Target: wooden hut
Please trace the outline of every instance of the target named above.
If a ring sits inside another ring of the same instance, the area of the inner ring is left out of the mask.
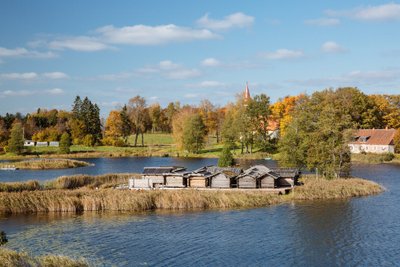
[[[186,178],[187,172],[182,171],[180,172],[166,173],[165,176],[165,187],[174,188],[182,188],[187,186],[187,176]]]
[[[293,186],[298,184],[298,180],[301,174],[301,172],[296,168],[270,168],[272,172],[276,173],[279,177],[279,179],[275,182],[277,182],[276,187],[293,187]]]
[[[238,175],[242,173],[242,169],[241,168],[237,168],[225,167],[224,168],[215,166],[207,167],[208,171],[214,174],[214,175],[209,178],[209,186],[212,188],[227,188],[236,187],[236,179],[235,179]]]
[[[184,171],[185,169],[184,167],[168,166],[166,167],[145,167],[142,176],[143,179],[151,179],[152,183],[153,183],[153,187],[157,187],[156,188],[161,186],[166,185],[166,177],[168,174],[172,174],[178,172]]]
[[[213,174],[207,170],[207,167],[203,167],[199,169],[193,171],[187,175],[187,185],[188,187],[197,188],[204,188],[209,187],[209,179]]]
[[[247,188],[251,189],[263,187],[267,187],[271,185],[271,183],[274,184],[273,180],[274,176],[267,175],[271,172],[270,169],[265,166],[261,165],[256,165],[246,170],[241,174],[236,177],[237,185],[238,188]]]

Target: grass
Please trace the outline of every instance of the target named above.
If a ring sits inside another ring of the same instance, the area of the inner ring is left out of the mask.
[[[0,193],[0,214],[47,212],[71,212],[94,211],[144,211],[161,209],[174,210],[241,208],[259,207],[291,201],[305,200],[326,199],[346,198],[371,195],[382,192],[382,188],[374,182],[357,178],[327,180],[323,179],[318,179],[313,176],[304,177],[304,185],[295,188],[294,193],[282,196],[263,191],[251,190],[220,190],[214,191],[186,189],[182,190],[159,190],[141,191],[119,190],[113,189],[103,186],[97,190],[92,188],[98,183],[106,184],[126,179],[131,175],[126,173],[126,176],[111,175],[107,176],[60,178],[53,184],[53,188],[79,188],[74,190],[58,189]]]
[[[34,181],[30,180],[32,181],[20,182],[10,182],[0,183],[0,192],[16,192],[29,191],[33,191],[43,189],[38,181]]]
[[[75,260],[64,256],[52,255],[48,255],[36,257],[32,256],[25,252],[19,252],[4,248],[0,248],[0,266],[12,266],[35,267],[54,267],[58,266],[69,267],[85,267],[90,265],[84,260]]]
[[[28,169],[32,170],[47,169],[59,169],[74,168],[87,166],[91,165],[89,163],[82,161],[66,159],[33,159],[35,160],[30,160],[18,161],[10,163],[8,162],[4,163],[0,163],[0,168],[2,167],[6,167],[11,165],[20,169]]]
[[[352,154],[352,161],[355,162],[365,163],[372,164],[378,164],[386,162],[400,162],[399,155],[390,154],[390,153],[379,154],[369,153],[363,154],[359,153],[361,154]]]

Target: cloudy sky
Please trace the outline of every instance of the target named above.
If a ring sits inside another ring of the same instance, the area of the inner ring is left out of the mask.
[[[149,103],[158,102],[164,106],[171,101],[195,104],[206,97],[216,104],[223,105],[234,99],[235,94],[242,91],[247,80],[252,94],[265,93],[275,100],[286,95],[309,93],[329,87],[356,86],[368,93],[400,94],[400,2],[370,1],[252,1],[155,1],[151,0],[141,1],[56,1],[3,0],[0,5],[0,115],[9,112],[31,112],[39,107],[70,109],[73,100],[76,95],[87,96],[101,107],[103,116],[135,95],[145,96]]]

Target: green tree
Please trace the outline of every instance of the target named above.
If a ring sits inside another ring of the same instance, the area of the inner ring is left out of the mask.
[[[234,165],[234,160],[233,156],[231,152],[231,149],[229,145],[225,145],[222,151],[218,161],[218,166],[221,167],[228,167]]]
[[[96,141],[94,137],[92,136],[94,135],[88,134],[84,137],[83,141],[83,145],[92,147],[93,146],[95,145]]]
[[[8,151],[19,155],[20,154],[23,152],[24,146],[24,141],[22,124],[19,122],[17,122],[13,124],[10,135],[10,138],[8,142]]]
[[[204,140],[207,133],[206,128],[201,116],[198,114],[193,114],[187,118],[184,122],[183,127],[183,132],[182,136],[183,140],[183,147],[189,152],[198,153],[204,145]]]
[[[6,238],[6,233],[3,231],[1,231],[0,234],[0,246],[1,246],[7,243],[8,241],[7,236]]]
[[[351,108],[342,106],[343,102],[341,91],[339,89],[335,91],[329,90],[314,93],[311,97],[305,97],[295,105],[292,121],[287,126],[285,135],[280,139],[279,146],[281,160],[284,165],[295,166],[300,168],[317,169],[321,174],[327,178],[346,176],[349,174],[351,164],[350,159],[350,151],[348,145],[352,135],[351,129],[360,123],[359,118],[352,117]]]
[[[67,154],[70,153],[71,139],[69,134],[67,133],[63,133],[61,137],[59,149],[61,153]]]
[[[122,129],[121,129],[123,140],[124,138],[124,143],[127,144],[129,135],[131,134],[131,122],[129,118],[127,107],[125,104],[124,107],[122,109],[120,114],[122,123]]]

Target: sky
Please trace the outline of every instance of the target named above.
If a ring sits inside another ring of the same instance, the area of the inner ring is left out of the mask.
[[[243,91],[247,81],[252,95],[263,93],[268,95],[273,102],[285,96],[344,86],[355,86],[368,94],[400,94],[400,2],[374,1],[287,1],[210,1],[169,0],[123,1],[88,0],[84,1],[43,1],[1,0],[0,8],[0,114],[19,112],[24,113],[34,112],[38,108],[53,108],[69,110],[76,95],[86,96],[100,106],[102,116],[106,116],[110,110],[118,108],[136,95],[144,96],[149,104],[157,102],[164,106],[173,101],[179,101],[184,104],[197,104],[203,99],[208,99],[216,105],[222,105],[235,100],[235,95]]]

